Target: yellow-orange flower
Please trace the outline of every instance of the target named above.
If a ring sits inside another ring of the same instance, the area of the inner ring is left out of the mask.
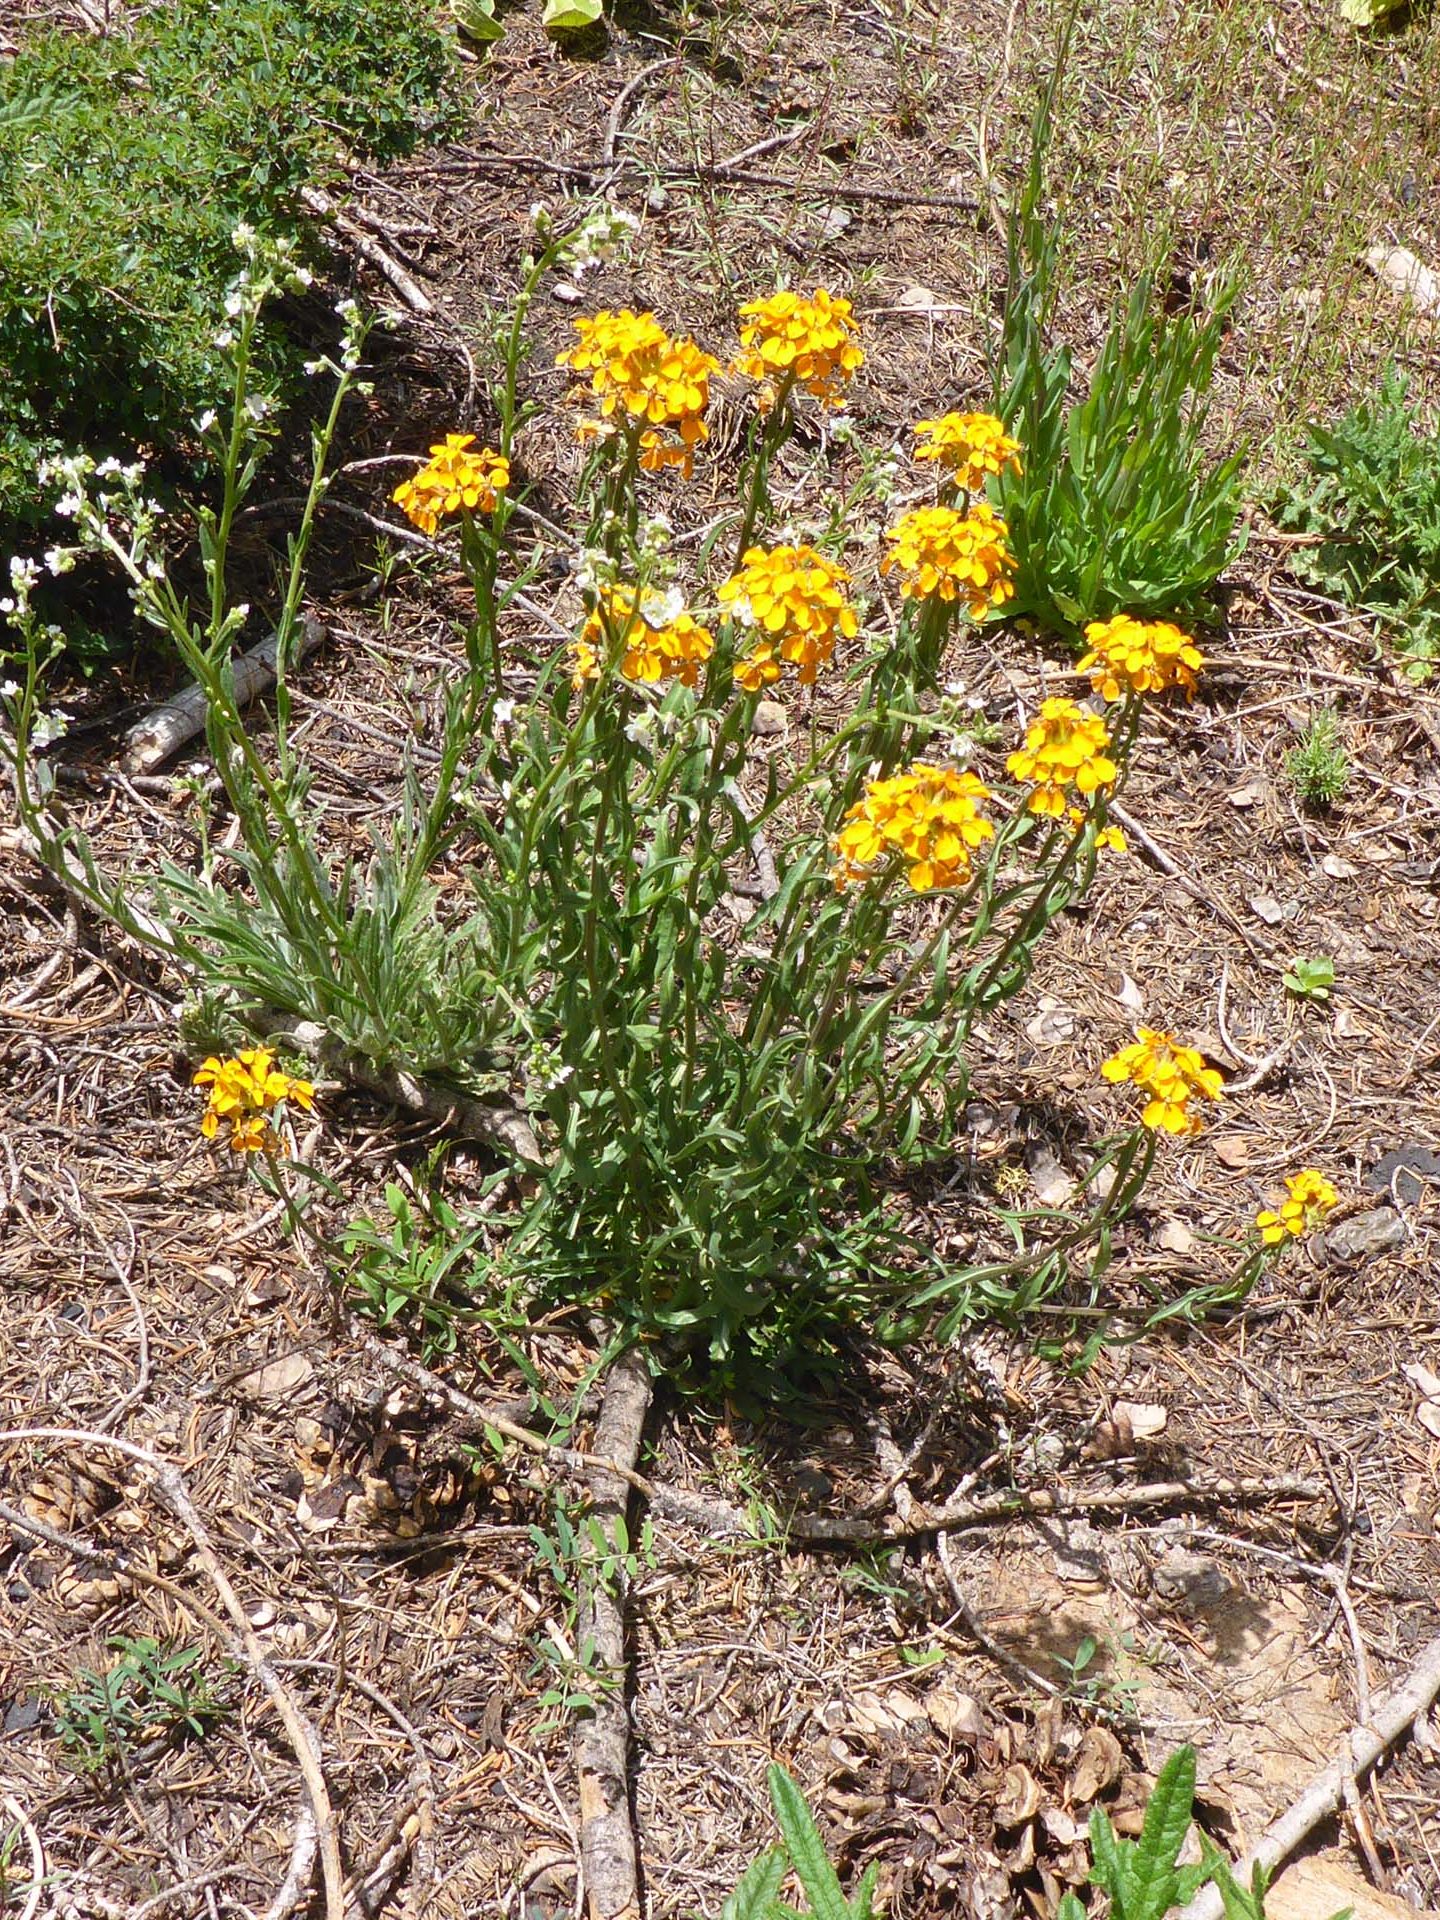
[[[708,436],[704,415],[709,402],[709,380],[720,364],[688,338],[672,338],[652,313],[604,310],[574,322],[580,343],[557,356],[557,364],[582,377],[599,406],[601,420],[581,423],[581,434],[605,433],[619,423],[639,428],[640,465],[649,471],[676,465],[689,477],[693,470],[694,448]]]
[[[713,635],[667,597],[652,593],[637,595],[634,588],[619,584],[600,587],[598,600],[571,652],[572,686],[578,691],[586,681],[600,678],[602,663],[614,642],[623,644],[619,670],[626,679],[645,684],[673,678],[688,686],[695,686],[699,668],[713,651]]]
[[[1110,740],[1103,719],[1077,703],[1061,696],[1046,699],[1027,731],[1025,746],[1007,756],[1006,769],[1019,780],[1035,783],[1027,803],[1031,812],[1058,818],[1066,816],[1070,803],[1067,790],[1072,788],[1085,797],[1114,784],[1118,772],[1115,762],[1107,756]]]
[[[978,502],[964,515],[947,506],[924,507],[907,513],[884,535],[893,547],[881,562],[881,572],[899,569],[903,597],[964,602],[971,618],[978,621],[1013,597],[1015,562],[1008,543],[1008,527],[986,502]]]
[[[1098,830],[1095,837],[1096,850],[1123,853],[1128,851],[1128,845],[1123,832],[1117,825],[1105,825]],[[1073,826],[1081,826],[1088,816],[1083,810],[1073,806],[1067,808],[1067,817]]]
[[[1123,613],[1107,620],[1089,623],[1084,631],[1089,649],[1077,663],[1079,671],[1090,671],[1093,690],[1113,702],[1129,694],[1159,693],[1177,685],[1192,697],[1204,659],[1189,636],[1169,622],[1143,622]]]
[[[738,572],[718,589],[717,597],[732,619],[755,630],[754,644],[736,667],[736,679],[747,692],[779,679],[782,661],[797,668],[799,684],[813,684],[819,671],[831,661],[838,639],[856,637],[859,621],[843,590],[851,576],[808,545],[747,549]]]
[[[742,349],[735,367],[761,384],[761,405],[772,404],[777,384],[793,379],[828,407],[843,406],[849,381],[866,357],[856,339],[857,328],[850,301],[818,289],[809,297],[786,289],[740,307]]]
[[[838,888],[863,877],[886,853],[897,852],[907,861],[909,885],[918,892],[963,885],[970,879],[972,851],[994,835],[993,824],[978,810],[991,794],[974,774],[918,761],[903,773],[867,783],[863,798],[849,810],[835,843],[835,880]]]
[[[973,494],[983,489],[987,476],[998,475],[1008,467],[1020,473],[1021,467],[1019,443],[1008,435],[998,417],[984,412],[961,413],[949,412],[935,419],[917,421],[912,430],[919,444],[914,452],[916,460],[937,462],[954,487]]]
[[[488,448],[471,454],[475,435],[449,434],[442,443],[430,446],[430,460],[411,478],[398,485],[392,496],[413,524],[432,537],[436,534],[441,518],[459,512],[493,513],[498,495],[508,491],[511,477],[508,459]]]
[[[1307,1169],[1286,1179],[1287,1197],[1277,1211],[1263,1210],[1256,1215],[1256,1225],[1266,1246],[1276,1246],[1291,1238],[1299,1238],[1321,1224],[1340,1199],[1336,1189],[1317,1169]]]
[[[1178,1134],[1193,1134],[1200,1131],[1200,1120],[1188,1110],[1191,1098],[1220,1099],[1223,1083],[1219,1071],[1206,1067],[1199,1051],[1179,1044],[1171,1034],[1142,1027],[1136,1029],[1136,1040],[1102,1063],[1101,1073],[1109,1083],[1132,1083],[1149,1096],[1141,1117],[1144,1127]]]
[[[275,1068],[273,1051],[263,1048],[241,1050],[236,1056],[223,1060],[211,1055],[194,1075],[193,1085],[209,1087],[208,1105],[200,1123],[203,1137],[214,1140],[223,1122],[230,1126],[229,1147],[236,1152],[272,1151],[275,1141],[270,1114],[282,1104],[292,1103],[308,1112],[313,1106],[314,1088],[310,1082],[292,1077]]]

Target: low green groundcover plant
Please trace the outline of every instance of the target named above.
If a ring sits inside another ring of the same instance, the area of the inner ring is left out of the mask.
[[[1353,407],[1332,427],[1311,426],[1305,456],[1307,473],[1288,488],[1276,507],[1280,526],[1318,537],[1315,544],[1295,546],[1287,559],[1292,572],[1348,605],[1375,616],[1414,680],[1430,679],[1440,655],[1440,434],[1422,432],[1404,377],[1391,368],[1374,397]]]
[[[179,472],[200,452],[192,424],[227,377],[219,309],[233,270],[232,230],[241,223],[293,237],[301,230],[300,187],[337,176],[345,149],[382,159],[407,152],[436,129],[446,111],[451,60],[445,35],[426,5],[406,0],[168,0],[119,18],[116,30],[101,36],[27,27],[18,54],[0,69],[0,523],[38,522],[50,509],[35,490],[36,455],[83,445],[99,455],[154,448]],[[256,346],[274,373],[298,373],[300,353],[275,326]]]

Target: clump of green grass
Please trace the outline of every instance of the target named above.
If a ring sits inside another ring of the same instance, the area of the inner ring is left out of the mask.
[[[1340,714],[1332,707],[1325,707],[1316,711],[1303,731],[1299,744],[1285,755],[1285,770],[1298,798],[1305,806],[1319,810],[1328,809],[1341,801],[1347,789],[1350,775],[1350,761],[1342,740]]]
[[[162,1642],[152,1636],[112,1635],[107,1645],[116,1658],[104,1671],[80,1669],[71,1687],[55,1700],[55,1728],[67,1761],[81,1773],[100,1774],[117,1767],[137,1746],[156,1740],[202,1737],[229,1710],[201,1668],[205,1653],[201,1646]]]

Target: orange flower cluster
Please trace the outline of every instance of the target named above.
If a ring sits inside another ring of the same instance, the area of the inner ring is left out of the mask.
[[[430,460],[411,478],[401,483],[391,496],[414,524],[433,539],[442,517],[461,512],[493,513],[498,495],[508,490],[511,476],[508,459],[486,447],[477,454],[468,451],[476,436],[449,434],[442,443],[430,446]]]
[[[1256,1225],[1266,1246],[1278,1246],[1290,1238],[1299,1238],[1321,1224],[1340,1199],[1336,1189],[1317,1169],[1307,1169],[1286,1179],[1287,1197],[1277,1211],[1263,1210],[1256,1215]]]
[[[713,635],[686,612],[672,610],[661,596],[641,593],[626,585],[602,586],[599,598],[571,652],[572,686],[578,692],[586,682],[600,679],[604,657],[618,638],[623,643],[619,672],[629,680],[648,684],[672,678],[687,686],[695,686],[699,668],[713,651]]]
[[[987,476],[997,476],[1008,467],[1018,473],[1021,469],[1019,443],[1006,433],[1002,422],[995,416],[984,412],[961,413],[949,412],[935,419],[917,421],[912,430],[918,442],[915,459],[936,462],[952,485],[970,494],[983,490]]]
[[[864,877],[875,863],[889,852],[897,852],[907,861],[909,885],[917,892],[962,886],[971,878],[971,852],[995,834],[993,824],[978,809],[991,794],[973,773],[917,761],[904,773],[867,783],[863,798],[849,810],[835,844],[837,888]]]
[[[1070,806],[1067,790],[1072,788],[1085,797],[1114,784],[1119,770],[1108,754],[1110,739],[1102,718],[1077,703],[1061,696],[1047,699],[1027,730],[1025,746],[1007,756],[1006,769],[1019,780],[1035,783],[1026,805],[1032,813],[1060,818],[1066,816]]]
[[[1142,1027],[1136,1029],[1136,1041],[1102,1063],[1101,1074],[1111,1084],[1132,1083],[1149,1096],[1141,1117],[1146,1128],[1188,1135],[1200,1132],[1201,1122],[1188,1108],[1193,1097],[1214,1100],[1221,1098],[1223,1080],[1217,1070],[1206,1067],[1199,1051],[1179,1044],[1171,1034]]]
[[[581,423],[580,433],[593,435],[613,430],[618,413],[627,424],[645,423],[639,435],[640,466],[648,471],[678,466],[688,479],[693,471],[694,448],[708,436],[704,415],[708,405],[710,378],[720,363],[687,338],[673,339],[652,313],[604,310],[574,321],[580,344],[557,355],[557,364],[583,377],[599,405],[601,420]]]
[[[971,618],[978,621],[1014,595],[1015,560],[1008,546],[1008,526],[986,502],[978,502],[964,515],[947,506],[924,507],[905,514],[885,535],[893,548],[881,562],[881,572],[899,569],[903,597],[964,602]]]
[[[1093,690],[1109,701],[1117,701],[1128,694],[1161,693],[1177,685],[1193,696],[1204,660],[1189,636],[1169,622],[1143,622],[1123,613],[1108,620],[1089,623],[1084,631],[1089,649],[1077,663],[1079,671],[1090,671]]]
[[[195,1075],[193,1085],[210,1087],[207,1107],[201,1121],[201,1134],[208,1140],[215,1139],[223,1122],[230,1126],[229,1149],[239,1153],[270,1152],[276,1143],[270,1116],[281,1104],[292,1103],[308,1112],[313,1106],[314,1087],[310,1082],[290,1077],[274,1067],[274,1053],[267,1048],[244,1049],[231,1059],[207,1058]]]
[[[813,684],[820,669],[830,664],[839,637],[852,638],[858,633],[858,619],[843,590],[850,580],[847,572],[807,545],[747,549],[739,571],[718,589],[718,599],[733,619],[754,629],[755,642],[736,667],[736,679],[745,692],[756,692],[780,679],[783,662],[797,668],[800,685]]]
[[[826,406],[843,406],[847,385],[866,357],[854,337],[857,331],[851,303],[820,288],[808,297],[786,289],[740,307],[742,350],[735,367],[762,385],[762,404],[772,404],[777,382],[796,380]]]

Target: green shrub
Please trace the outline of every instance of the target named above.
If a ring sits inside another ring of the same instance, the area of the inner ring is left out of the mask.
[[[1340,716],[1334,707],[1322,707],[1315,712],[1302,732],[1300,743],[1286,754],[1284,764],[1286,773],[1297,796],[1305,806],[1319,810],[1330,808],[1343,798],[1350,779],[1350,761],[1342,741]]]
[[[1277,506],[1276,518],[1283,527],[1325,537],[1316,545],[1293,550],[1290,570],[1330,595],[1381,619],[1403,658],[1407,674],[1416,679],[1428,679],[1440,654],[1440,436],[1419,433],[1404,378],[1391,368],[1374,398],[1351,409],[1332,430],[1312,425],[1308,436],[1306,480],[1289,488]]]
[[[1233,290],[1223,291],[1209,312],[1163,319],[1153,278],[1145,274],[1113,311],[1082,397],[1072,398],[1073,362],[1069,349],[1050,340],[1058,269],[1057,238],[1041,212],[1050,109],[1047,99],[1034,120],[1029,181],[1011,218],[1007,300],[991,370],[996,411],[1025,449],[1024,469],[1001,474],[995,491],[1017,561],[1016,595],[1009,610],[1075,636],[1085,622],[1123,613],[1149,617],[1202,609],[1205,593],[1241,549],[1234,534],[1240,503],[1240,453],[1216,463],[1204,445],[1209,391]]]
[[[449,60],[446,41],[425,9],[403,0],[177,0],[139,15],[131,32],[99,37],[37,31],[0,76],[0,519],[31,524],[42,516],[33,479],[37,456],[77,447],[126,455],[137,446],[198,455],[190,423],[229,381],[214,338],[225,288],[236,271],[231,232],[241,221],[280,234],[300,231],[299,188],[337,174],[344,147],[381,159],[408,151],[435,129],[445,109]],[[267,351],[276,370],[298,371],[298,351],[272,329]]]

